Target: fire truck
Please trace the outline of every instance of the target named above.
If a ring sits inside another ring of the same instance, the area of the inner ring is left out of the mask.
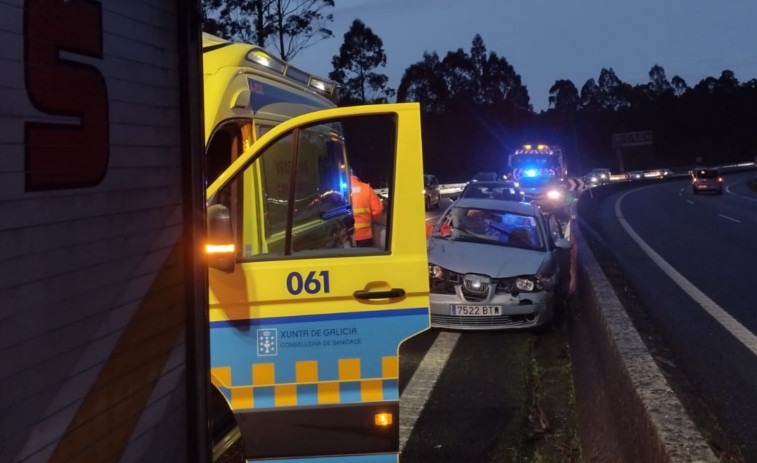
[[[561,147],[553,145],[541,144],[524,144],[508,156],[508,167],[513,178],[517,181],[527,177],[532,178],[550,178],[564,181],[567,177],[567,165],[563,157],[563,151]]]
[[[508,156],[508,166],[511,178],[518,183],[525,196],[526,200],[540,206],[544,212],[556,214],[558,218],[568,219],[570,199],[565,183],[567,176],[567,166],[563,156],[562,147],[544,144],[524,144]]]
[[[0,301],[0,462],[209,462],[212,457],[208,426],[211,391],[235,412],[248,460],[397,461],[399,343],[428,326],[424,215],[419,106],[410,104],[339,108],[322,96],[326,84],[252,46],[241,47],[222,40],[203,46],[197,2],[89,0],[7,0],[0,5],[3,67],[0,89],[0,178]],[[368,183],[386,174],[391,191],[384,232],[371,249],[350,247],[350,197],[344,174],[351,166]],[[212,55],[218,65],[204,70],[202,57]],[[235,63],[229,57],[244,48]]]

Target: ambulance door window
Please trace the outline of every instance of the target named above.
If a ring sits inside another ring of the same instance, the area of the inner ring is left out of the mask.
[[[346,168],[343,141],[338,128],[329,124],[312,127],[299,131],[298,144],[296,156],[297,162],[296,183],[294,187],[294,201],[292,243],[291,249],[293,253],[307,251],[344,248],[349,246],[349,231],[352,225],[352,213],[349,202],[349,191],[345,179]]]
[[[394,114],[354,116],[296,129],[265,147],[251,164],[219,190],[218,198],[242,198],[229,204],[236,233],[240,261],[278,259],[295,255],[303,257],[350,255],[357,253],[383,253],[389,251],[387,231],[391,217],[391,202],[387,198],[392,184],[396,143],[396,120]],[[365,213],[361,218],[364,230],[360,234],[370,238],[370,247],[356,248],[356,199],[351,195],[350,168],[369,187],[367,192],[376,196],[381,212],[365,226]],[[376,188],[384,188],[384,201],[374,192]]]

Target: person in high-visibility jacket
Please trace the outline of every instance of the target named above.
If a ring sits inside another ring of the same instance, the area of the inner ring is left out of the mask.
[[[380,199],[371,186],[367,183],[363,182],[352,172],[350,177],[351,183],[351,196],[354,221],[354,236],[356,247],[368,247],[373,246],[373,239],[372,222],[381,218],[383,211],[383,205]]]

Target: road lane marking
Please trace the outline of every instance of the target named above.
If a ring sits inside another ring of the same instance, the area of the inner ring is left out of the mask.
[[[692,205],[696,204],[693,202],[695,201],[693,201],[689,199],[688,199],[685,201]]]
[[[741,223],[741,221],[737,219],[727,216],[723,214],[717,214],[721,217],[726,219],[737,223]]]
[[[615,213],[621,225],[629,235],[652,260],[685,292],[750,351],[757,356],[757,336],[750,331],[707,296],[668,263],[641,238],[624,218],[620,210],[621,201],[631,192],[629,191],[620,196],[615,204]]]
[[[424,408],[426,403],[437,380],[452,352],[461,333],[441,331],[426,354],[405,388],[400,398],[400,453],[403,451],[416,422]]]
[[[738,184],[745,183],[747,183],[744,181],[740,181],[726,186],[725,189],[726,192],[742,199],[748,200],[750,201],[757,202],[756,198],[751,197],[736,193],[732,191],[731,192],[731,187]]]

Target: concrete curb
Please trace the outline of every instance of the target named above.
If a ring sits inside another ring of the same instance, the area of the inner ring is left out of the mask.
[[[588,462],[637,463],[671,462],[714,463],[719,461],[688,415],[651,356],[581,233],[577,222],[571,221],[570,237],[574,244],[573,275],[577,278],[578,298],[572,313],[570,333],[573,355],[575,389],[584,460]]]

